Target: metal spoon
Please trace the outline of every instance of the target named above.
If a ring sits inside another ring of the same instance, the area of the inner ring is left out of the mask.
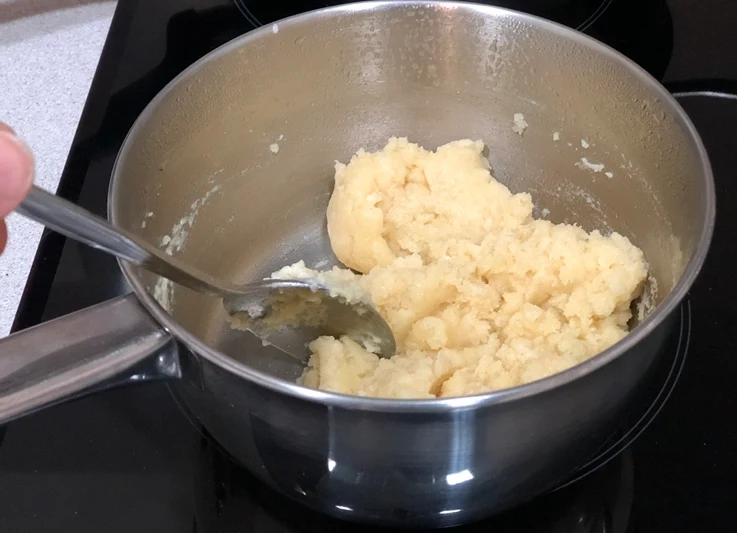
[[[216,279],[185,264],[136,236],[64,199],[34,186],[16,212],[43,224],[54,231],[125,260],[195,291],[221,298],[234,328],[249,330],[271,344],[302,361],[308,357],[307,343],[322,335],[340,336],[346,335],[383,357],[391,357],[395,352],[395,341],[389,326],[368,302],[348,302],[340,297],[330,288],[310,279],[263,280],[243,285],[237,285]],[[301,311],[295,315],[295,308]]]

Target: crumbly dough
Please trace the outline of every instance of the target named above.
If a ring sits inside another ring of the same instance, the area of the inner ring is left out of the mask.
[[[541,379],[573,366],[597,354],[626,335],[631,302],[640,295],[648,270],[642,252],[617,232],[605,237],[597,231],[588,233],[580,227],[532,219],[532,199],[528,193],[513,194],[493,178],[487,160],[482,156],[483,142],[467,140],[454,141],[431,152],[404,139],[392,138],[381,152],[359,151],[348,164],[336,163],[335,186],[327,212],[329,237],[339,261],[363,275],[337,269],[323,276],[335,276],[342,284],[353,283],[369,296],[395,333],[399,351],[392,359],[380,359],[349,338],[320,337],[309,345],[313,354],[301,381],[306,386],[354,395],[397,398],[424,398],[458,396],[493,391]],[[291,267],[291,275],[313,275],[302,263]]]

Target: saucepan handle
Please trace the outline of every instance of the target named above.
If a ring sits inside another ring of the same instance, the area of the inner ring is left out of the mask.
[[[132,293],[27,329],[0,340],[0,424],[34,411],[92,390],[121,382],[180,377],[180,370],[176,341],[150,315],[141,305]],[[139,368],[139,373],[130,372]],[[128,370],[124,378],[119,377]]]

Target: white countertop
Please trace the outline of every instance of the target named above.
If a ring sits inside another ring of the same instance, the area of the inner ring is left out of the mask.
[[[75,0],[0,0],[0,121],[7,123],[29,144],[36,156],[36,182],[48,191],[56,190],[108,30],[115,6],[115,1]],[[7,249],[0,257],[0,338],[9,332],[41,234],[41,226],[11,214],[8,220],[9,240]]]

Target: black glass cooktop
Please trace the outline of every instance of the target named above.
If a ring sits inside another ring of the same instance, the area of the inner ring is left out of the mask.
[[[495,4],[521,9],[578,28],[612,45],[670,84],[701,133],[714,166],[720,211],[712,251],[702,274],[681,310],[681,323],[661,364],[653,371],[618,432],[592,461],[562,488],[523,507],[459,531],[530,532],[616,532],[737,531],[737,428],[736,359],[732,353],[737,343],[737,290],[731,282],[737,249],[731,238],[737,231],[737,216],[730,207],[737,199],[737,149],[737,81],[733,50],[737,8],[721,0],[501,0]],[[111,390],[51,408],[0,428],[0,532],[219,532],[291,532],[366,531],[299,509],[272,494],[229,460],[188,417],[164,382]],[[260,0],[120,0],[58,192],[104,216],[111,165],[127,131],[149,100],[184,67],[216,47],[254,27],[331,2],[307,0],[297,7]],[[21,329],[128,291],[113,259],[48,232],[43,237],[13,329]],[[720,80],[696,80],[705,73]]]

